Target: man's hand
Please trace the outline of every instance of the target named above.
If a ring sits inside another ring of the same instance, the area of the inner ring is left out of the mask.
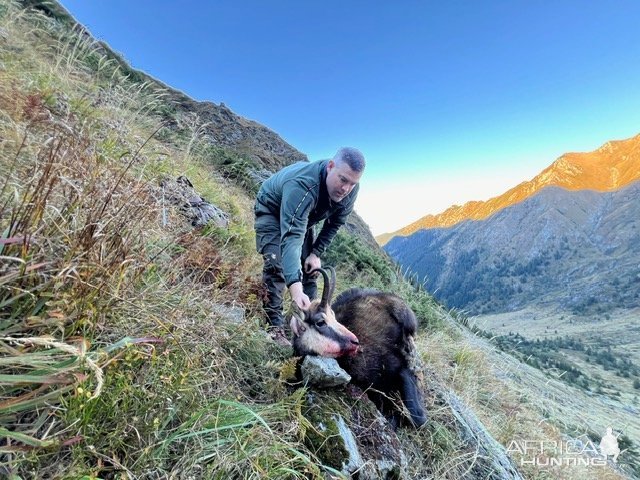
[[[313,253],[312,253],[305,259],[304,266],[305,271],[307,274],[309,273],[315,269],[321,268],[321,261],[319,257]],[[314,277],[318,275],[318,271],[314,275]]]
[[[293,302],[302,310],[307,310],[311,303],[309,298],[303,291],[303,287],[301,282],[295,282],[289,286],[289,291],[291,295]]]

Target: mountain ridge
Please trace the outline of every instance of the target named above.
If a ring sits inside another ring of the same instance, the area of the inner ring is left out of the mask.
[[[483,220],[467,220],[452,227],[425,229],[406,237],[395,237],[384,247],[388,254],[405,268],[425,279],[425,287],[450,307],[463,308],[474,314],[510,311],[531,304],[551,304],[581,313],[597,307],[601,310],[614,306],[634,307],[640,304],[636,285],[640,278],[636,274],[640,240],[640,180],[620,190],[605,192],[590,190],[572,191],[558,186],[548,186],[524,201],[510,206]]]
[[[377,235],[376,239],[380,245],[384,245],[394,236],[407,236],[421,229],[444,227],[451,227],[466,219],[475,220],[482,220],[509,206],[523,201],[547,186],[557,186],[572,190],[614,191],[621,188],[640,178],[640,134],[627,139],[608,141],[592,152],[572,152],[564,154],[530,180],[522,182],[502,194],[485,201],[469,201],[462,205],[453,205],[441,213],[427,215],[408,225],[394,232]]]

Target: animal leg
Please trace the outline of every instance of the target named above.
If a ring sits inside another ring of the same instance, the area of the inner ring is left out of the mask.
[[[400,373],[401,387],[401,396],[403,402],[410,414],[413,424],[417,427],[419,427],[426,423],[427,419],[422,403],[420,394],[415,376],[409,369],[403,368]]]

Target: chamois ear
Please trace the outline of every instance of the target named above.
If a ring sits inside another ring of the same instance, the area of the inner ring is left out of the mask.
[[[303,319],[299,315],[301,314],[296,311],[293,314],[291,318],[290,323],[291,330],[295,336],[300,336],[305,331],[307,327]]]

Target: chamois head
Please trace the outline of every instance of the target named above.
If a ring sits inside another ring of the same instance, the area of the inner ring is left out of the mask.
[[[359,343],[357,337],[350,331],[336,320],[335,315],[330,305],[331,298],[335,287],[335,270],[331,267],[327,267],[331,273],[331,281],[325,269],[317,269],[310,273],[318,272],[322,274],[324,281],[323,293],[321,300],[314,300],[307,310],[295,313],[291,323],[293,334],[293,346],[295,354],[299,356],[308,355],[313,355],[336,358],[345,355],[353,355],[357,353]]]

